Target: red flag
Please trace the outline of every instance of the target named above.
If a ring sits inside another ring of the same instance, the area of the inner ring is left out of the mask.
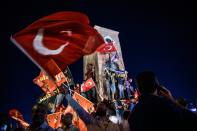
[[[59,86],[61,86],[62,83],[67,82],[68,82],[68,77],[64,77],[66,76],[62,73],[64,72],[62,72],[58,73],[56,76],[55,74],[56,84]]]
[[[86,92],[87,91],[91,89],[91,88],[95,86],[95,84],[92,78],[91,78],[87,80],[86,80],[83,86],[82,87],[82,91]]]
[[[75,92],[74,91],[73,98],[73,99],[77,101],[82,108],[83,106],[84,110],[85,110],[89,113],[91,113],[95,111],[94,106],[94,104],[90,101],[84,97],[79,94]]]
[[[22,114],[16,109],[12,109],[8,111],[10,112],[9,113],[10,117],[14,117],[19,119],[24,120]]]
[[[93,28],[89,24],[89,20],[87,16],[81,13],[73,12],[60,12],[45,17],[38,20],[21,31],[12,36],[11,40],[41,69],[45,70],[49,73],[47,69],[46,64],[49,60],[53,59],[62,70],[68,65],[76,61],[84,55],[93,53],[97,47],[101,45],[104,41],[101,35]]]
[[[61,115],[64,113],[61,112],[57,112],[52,114],[47,115],[47,121],[50,126],[55,129],[59,127],[61,127]]]
[[[15,119],[16,121],[20,122],[21,125],[25,128],[27,128],[29,125],[24,119],[21,113],[16,109],[11,109],[10,111],[9,109],[9,114],[11,118]]]
[[[68,76],[67,78],[64,74],[53,59],[49,60],[46,64],[46,68],[45,69],[49,74],[49,75],[54,77],[55,79],[56,84],[59,86],[63,83],[66,82],[68,82]]]
[[[116,52],[117,51],[113,43],[106,43],[104,44],[103,44],[97,48],[97,52],[104,53],[112,52]]]
[[[57,87],[55,83],[50,79],[49,78],[44,72],[45,71],[41,71],[39,75],[40,76],[37,76],[34,80],[33,78],[33,82],[39,86],[39,88],[40,86],[42,90],[47,94],[52,93]]]

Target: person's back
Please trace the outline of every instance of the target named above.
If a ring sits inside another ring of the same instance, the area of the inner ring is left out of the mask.
[[[128,119],[130,112],[129,110],[125,110],[123,116],[122,123],[121,121],[120,127],[121,131],[129,131],[130,129],[128,121]]]
[[[64,115],[62,115],[61,120],[62,127],[57,130],[60,131],[80,131],[79,128],[74,125],[72,121],[73,121],[73,114],[71,113],[67,113]]]
[[[99,118],[97,118],[93,120],[93,124],[87,125],[88,131],[120,131],[119,128],[118,124],[116,124],[107,119],[103,117]]]
[[[80,129],[75,126],[73,124],[68,127],[63,128],[62,131],[80,131]],[[59,131],[61,131],[60,129]]]
[[[157,96],[152,95],[149,95],[145,96],[141,96],[141,97],[138,104],[133,109],[131,117],[129,118],[130,126],[131,130],[136,131],[151,130],[149,131],[164,130],[177,129],[175,130],[181,129],[180,117],[179,112],[180,114],[180,109],[176,107],[175,106],[174,104],[170,102],[165,100],[164,98],[160,98]],[[180,127],[179,125],[180,123]]]
[[[28,131],[54,131],[54,129],[48,125],[46,118],[47,116],[47,107],[45,105],[41,104],[35,104],[32,109],[32,124],[25,130]]]
[[[106,113],[107,113],[107,110],[108,108],[106,104],[107,103],[101,102],[97,105],[96,113],[94,117],[92,117],[92,121],[90,125],[89,123],[87,126],[88,131],[120,131],[118,125],[119,124],[116,124],[109,120],[109,118]]]
[[[197,122],[197,117],[189,111],[182,108],[176,104],[172,100],[162,96],[158,96],[159,92],[158,88],[159,84],[155,75],[151,72],[144,72],[140,74],[139,74],[137,78],[137,83],[139,90],[142,95],[140,96],[138,104],[135,106],[131,114],[129,119],[130,129],[132,131],[154,131],[181,130],[186,130],[191,131],[196,129],[192,123]],[[167,90],[163,89],[161,90],[165,91],[160,94],[166,92],[165,96],[167,96],[167,91],[170,94]]]

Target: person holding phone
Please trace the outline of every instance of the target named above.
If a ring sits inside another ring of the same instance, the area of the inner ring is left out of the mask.
[[[138,103],[136,105],[132,111],[131,116],[130,114],[129,120],[130,130],[133,131],[163,131],[174,130],[178,131],[181,130],[196,131],[197,129],[196,125],[192,123],[197,123],[197,116],[191,112],[183,108],[182,108],[175,103],[173,98],[169,90],[160,84],[154,72],[150,71],[145,71],[143,72],[138,74],[136,78],[136,84],[138,88],[141,95],[140,95]]]

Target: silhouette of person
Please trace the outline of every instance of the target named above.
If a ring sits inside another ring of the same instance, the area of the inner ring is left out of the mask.
[[[110,62],[110,60],[108,61],[106,61],[104,70],[105,77],[106,81],[104,82],[106,82],[106,86],[109,99],[110,100],[114,100],[114,96],[116,91],[116,85],[115,74],[116,76],[115,69],[116,71],[115,67],[116,69],[115,65]]]
[[[193,123],[197,123],[197,116],[193,113],[177,105],[173,99],[171,93],[166,89],[162,86],[160,84],[156,76],[153,72],[149,71],[145,71],[137,75],[136,79],[136,83],[140,93],[139,101],[134,108],[129,118],[130,130],[133,131],[156,131],[179,130],[188,130],[193,131],[197,130],[196,127],[197,126]]]
[[[27,131],[54,131],[54,129],[49,126],[46,119],[47,113],[47,107],[43,104],[39,103],[39,104],[34,105],[32,109],[32,123],[27,129]]]
[[[87,79],[92,78],[95,83],[96,83],[95,67],[92,63],[88,63],[86,68],[87,70],[85,74],[85,80],[89,80]],[[94,86],[93,88],[92,88],[86,92],[86,97],[91,101],[95,103],[97,102],[96,89]]]
[[[61,118],[62,128],[58,129],[57,131],[79,131],[79,129],[74,125],[72,121],[73,119],[73,114],[70,113],[66,113],[64,116],[63,114]]]

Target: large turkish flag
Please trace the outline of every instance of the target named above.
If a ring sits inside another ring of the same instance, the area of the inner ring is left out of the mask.
[[[62,71],[67,66],[76,61],[81,57],[85,55],[93,53],[97,48],[99,46],[104,43],[102,36],[93,28],[89,24],[89,20],[87,16],[81,13],[75,12],[60,12],[53,14],[40,19],[31,24],[24,29],[15,34],[10,39],[41,69],[43,69],[51,75],[50,71],[46,70],[47,66],[46,63],[50,61],[51,59],[55,61]]]

